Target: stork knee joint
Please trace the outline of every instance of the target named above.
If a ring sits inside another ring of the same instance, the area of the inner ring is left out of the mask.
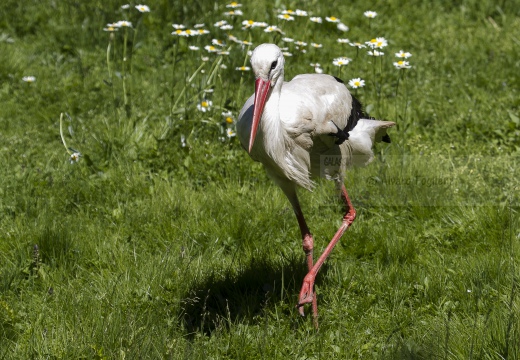
[[[312,254],[313,248],[313,239],[312,235],[308,234],[310,235],[305,235],[302,241],[303,249],[306,254]]]

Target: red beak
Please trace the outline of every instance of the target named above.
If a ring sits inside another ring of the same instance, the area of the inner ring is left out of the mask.
[[[255,92],[254,107],[253,120],[251,130],[249,146],[249,153],[251,152],[255,139],[257,133],[258,127],[264,108],[265,104],[270,88],[270,82],[259,78],[255,82]]]

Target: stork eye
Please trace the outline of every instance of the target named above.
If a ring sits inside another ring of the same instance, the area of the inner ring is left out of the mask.
[[[271,70],[274,70],[276,68],[278,61],[277,60],[273,62],[272,62],[271,66]]]

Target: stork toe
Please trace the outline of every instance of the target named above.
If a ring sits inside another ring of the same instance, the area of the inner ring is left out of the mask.
[[[301,290],[297,307],[300,313],[300,315],[304,316],[304,309],[303,307],[305,304],[312,303],[315,295],[313,290],[314,288],[315,276],[309,273],[304,278]]]

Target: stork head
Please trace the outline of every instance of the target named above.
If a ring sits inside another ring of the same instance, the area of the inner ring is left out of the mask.
[[[251,59],[251,65],[256,78],[255,85],[255,93],[253,119],[251,130],[249,146],[249,153],[252,150],[258,127],[264,108],[266,102],[272,88],[277,84],[279,79],[281,84],[283,82],[284,64],[284,58],[281,49],[277,46],[273,44],[262,44],[254,49]]]

